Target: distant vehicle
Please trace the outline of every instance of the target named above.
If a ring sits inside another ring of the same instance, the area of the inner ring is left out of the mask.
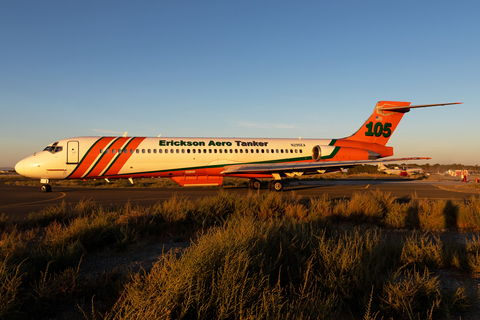
[[[273,178],[269,183],[269,190],[279,191],[283,189],[282,178],[338,171],[361,164],[374,164],[386,161],[400,161],[426,159],[431,158],[419,158],[381,159],[393,155],[393,148],[386,145],[404,114],[414,108],[459,104],[451,103],[409,106],[411,102],[379,101],[371,115],[357,132],[348,137],[339,139],[218,138],[180,138],[148,137],[95,137],[79,137],[60,140],[49,145],[42,151],[20,161],[16,164],[15,169],[19,174],[41,180],[43,191],[52,191],[49,182],[53,179],[104,179],[127,178],[133,183],[133,178],[150,177],[159,177],[170,178],[182,186],[222,185],[223,177],[237,177],[250,179],[249,188],[260,189],[260,178]]]
[[[378,163],[378,171],[388,174],[403,176],[418,175],[423,175],[425,171],[421,168],[408,168],[406,167],[402,168],[396,167],[392,169],[387,167],[382,163]]]

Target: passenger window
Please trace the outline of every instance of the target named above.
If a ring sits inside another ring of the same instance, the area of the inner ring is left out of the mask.
[[[209,153],[212,153],[212,149],[209,149]]]
[[[153,153],[157,153],[157,149],[153,149]]]
[[[187,153],[190,153],[190,149],[187,149]]]
[[[219,149],[219,153],[222,153],[222,149]]]
[[[165,149],[165,153],[168,153],[168,149]]]
[[[283,153],[284,152],[283,149],[280,149],[280,152]]]
[[[182,149],[182,153],[185,153],[185,149]]]
[[[302,149],[298,150],[301,152],[299,153],[302,153]]]
[[[145,149],[142,149],[142,153],[144,154],[145,153]]]
[[[112,149],[112,154],[115,154],[116,153],[116,149]]]
[[[214,149],[214,153],[217,153],[217,149]]]
[[[141,150],[137,149],[135,150],[137,154],[141,152],[139,151]]]
[[[163,152],[161,148],[160,150],[159,148],[158,153],[162,153]]]
[[[176,149],[176,153],[179,153],[179,149]]]
[[[100,149],[100,154],[103,153],[103,149]]]

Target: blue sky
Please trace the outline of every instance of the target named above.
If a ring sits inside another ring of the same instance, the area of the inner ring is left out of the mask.
[[[378,100],[410,101],[413,105],[463,101],[464,105],[413,110],[405,116],[389,142],[397,156],[431,156],[430,163],[480,164],[480,18],[480,1],[356,1],[223,1],[4,1],[0,2],[0,167],[10,166],[59,139],[82,136],[129,134],[135,136],[231,137],[340,138],[354,133],[369,116]]]

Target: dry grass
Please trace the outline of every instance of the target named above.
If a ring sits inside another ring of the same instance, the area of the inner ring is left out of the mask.
[[[87,199],[74,206],[63,203],[30,215],[28,222],[0,224],[0,276],[2,280],[0,314],[4,319],[41,316],[52,317],[58,313],[59,304],[78,310],[77,303],[85,307],[95,298],[93,313],[86,312],[88,317],[100,316],[109,319],[133,318],[223,318],[227,319],[264,318],[326,319],[351,315],[368,319],[387,317],[412,319],[445,316],[456,310],[468,310],[472,300],[463,286],[448,291],[440,285],[441,280],[436,274],[439,269],[453,271],[465,278],[480,277],[480,237],[475,237],[463,243],[442,240],[436,231],[480,230],[480,198],[471,198],[466,201],[422,200],[413,196],[411,201],[399,200],[389,194],[376,191],[366,194],[356,194],[350,199],[332,200],[326,195],[305,200],[293,193],[274,193],[239,195],[223,192],[216,196],[193,200],[177,196],[149,207],[135,206],[129,203],[116,208],[106,209]],[[182,256],[166,255],[149,271],[117,275],[113,269],[103,280],[92,281],[79,278],[82,256],[106,248],[114,252],[124,250],[141,239],[161,237],[167,235],[196,239],[194,245]],[[392,229],[402,229],[397,233],[391,233]]]

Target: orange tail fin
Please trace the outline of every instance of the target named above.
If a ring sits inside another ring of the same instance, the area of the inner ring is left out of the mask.
[[[385,146],[405,113],[409,111],[410,102],[384,101],[377,102],[377,104],[372,114],[357,132],[344,139],[379,144]]]

